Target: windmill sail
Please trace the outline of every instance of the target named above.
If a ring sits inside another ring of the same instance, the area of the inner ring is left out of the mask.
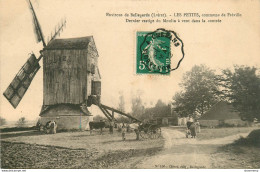
[[[25,93],[30,85],[35,75],[38,71],[40,68],[39,62],[36,58],[34,54],[31,54],[31,55],[27,61],[19,71],[18,73],[3,94],[11,104],[14,108],[16,108],[23,97]]]
[[[36,14],[32,5],[31,1],[29,0],[28,3],[29,1],[29,5],[32,13],[34,26],[34,30],[36,37],[37,42],[41,42],[42,41],[44,47],[46,46],[42,32],[40,25],[37,18]]]

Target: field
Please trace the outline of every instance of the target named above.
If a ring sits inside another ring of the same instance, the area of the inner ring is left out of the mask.
[[[260,129],[258,128],[252,132],[246,137],[242,137],[234,141],[233,143],[229,144],[223,146],[218,148],[218,152],[214,155],[214,159],[216,162],[220,161],[224,162],[217,165],[221,168],[234,168],[239,167],[244,168],[256,168],[256,169],[260,168]]]
[[[49,169],[62,168],[82,169],[97,168],[230,168],[260,168],[260,147],[247,145],[235,144],[233,142],[242,136],[246,137],[251,130],[259,129],[259,127],[228,128],[220,128],[216,129],[202,128],[196,139],[185,138],[185,128],[171,127],[166,127],[162,129],[162,138],[153,140],[135,140],[135,133],[127,133],[126,137],[126,141],[122,141],[121,134],[116,131],[111,136],[106,129],[101,136],[99,131],[95,131],[92,136],[88,131],[76,132],[63,132],[52,135],[48,135],[34,131],[8,132],[1,133],[1,160],[2,168],[45,168]]]
[[[162,138],[155,140],[135,140],[135,133],[127,133],[126,137],[126,141],[122,141],[121,133],[115,131],[113,135],[109,134],[106,129],[101,136],[98,130],[90,135],[89,131],[77,132],[66,132],[49,135],[43,134],[36,131],[11,132],[7,133],[1,133],[1,155],[2,168],[76,168],[116,168],[130,159],[132,163],[137,162],[145,156],[150,156],[161,150],[163,146],[163,140]],[[124,166],[122,168],[126,167],[128,166]]]
[[[200,133],[198,133],[198,139],[200,140],[211,139],[220,138],[232,135],[235,135],[241,133],[247,133],[251,131],[252,131],[252,127],[232,127],[228,128],[211,128],[213,129],[206,128],[202,128]]]
[[[260,167],[260,146],[258,147],[249,146],[232,144],[229,144],[218,148],[216,152],[212,155],[212,161],[213,159],[212,166],[213,168],[230,169],[255,169],[259,169]]]

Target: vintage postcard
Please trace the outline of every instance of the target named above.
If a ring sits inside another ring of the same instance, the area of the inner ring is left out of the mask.
[[[260,168],[260,6],[260,0],[228,0],[224,1],[214,0],[181,1],[177,0],[127,0],[123,1],[89,0],[0,0],[0,84],[0,117],[1,165],[2,171],[20,171],[44,169],[52,170],[63,169],[165,169],[177,170],[214,169],[220,170],[231,169],[240,171],[257,172]]]

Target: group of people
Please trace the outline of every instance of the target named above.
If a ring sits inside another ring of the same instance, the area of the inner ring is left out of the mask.
[[[198,121],[194,122],[190,121],[188,121],[187,124],[186,137],[188,138],[190,134],[191,136],[191,138],[195,138],[198,132],[199,134],[200,130],[200,125]]]
[[[118,128],[120,132],[121,130],[122,136],[122,140],[124,140],[125,142],[126,138],[126,133],[132,131],[134,131],[136,135],[136,140],[139,140],[140,136],[139,138],[139,125],[141,124],[137,123],[132,123],[130,124],[124,123],[120,124],[118,124]]]
[[[40,131],[41,131],[47,134],[56,134],[57,127],[57,123],[53,120],[50,120],[52,121],[48,121],[45,125],[43,125],[39,122],[38,121],[37,126],[39,130]]]

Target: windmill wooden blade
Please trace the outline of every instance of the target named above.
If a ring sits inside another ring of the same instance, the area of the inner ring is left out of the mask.
[[[8,87],[3,94],[6,98],[11,104],[14,108],[16,108],[26,92],[30,85],[35,75],[38,71],[40,68],[39,62],[36,58],[34,54],[31,54],[31,55],[27,61],[19,71],[11,83]]]
[[[42,31],[38,20],[35,12],[31,2],[32,1],[28,0],[29,6],[31,10],[33,18],[34,27],[34,31],[36,36],[37,43],[38,42],[42,41],[44,48],[46,45]]]
[[[51,32],[50,40],[48,40],[47,44],[51,42],[53,40],[58,36],[60,36],[60,34],[63,30],[64,27],[66,27],[66,20],[64,20],[59,27],[59,24],[57,28],[58,28],[57,30],[55,26],[55,31],[53,36]]]

